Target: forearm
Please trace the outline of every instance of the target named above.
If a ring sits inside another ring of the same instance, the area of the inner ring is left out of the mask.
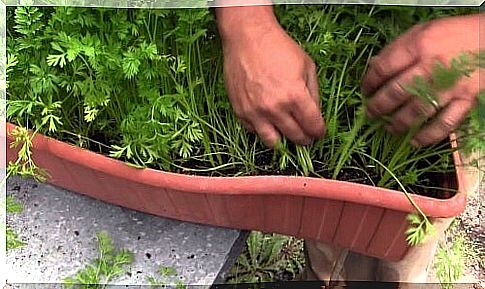
[[[222,39],[224,42],[242,38],[251,38],[251,36],[257,34],[256,32],[267,31],[279,27],[279,25],[271,5],[266,5],[264,6],[227,7],[217,8],[216,7],[215,12],[217,20],[218,29]]]
[[[485,51],[485,12],[481,12],[478,17],[479,17],[478,23],[479,27],[479,47],[480,51]]]

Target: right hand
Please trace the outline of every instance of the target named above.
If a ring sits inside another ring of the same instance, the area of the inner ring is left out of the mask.
[[[431,73],[436,62],[448,68],[452,59],[466,52],[479,52],[480,48],[484,43],[485,33],[483,22],[485,18],[485,13],[463,16],[451,16],[430,21],[413,27],[383,49],[371,62],[362,84],[362,88],[365,94],[371,97],[367,105],[368,115],[373,118],[389,115],[391,120],[387,128],[390,132],[398,134],[405,132],[415,125],[419,125],[419,130],[410,143],[417,147],[421,147],[434,144],[448,137],[450,133],[457,129],[478,101],[480,90],[485,84],[485,80],[480,75],[484,69],[482,68],[461,79],[452,87],[438,93],[434,106],[406,91],[404,87],[413,84],[413,77],[420,76],[432,84],[432,77]]]
[[[248,130],[256,132],[267,146],[274,147],[280,139],[282,134],[295,143],[304,145],[309,144],[316,138],[323,136],[325,130],[324,121],[321,115],[318,81],[314,62],[303,50],[283,29],[277,22],[271,9],[265,6],[253,7],[217,8],[219,27],[223,41],[225,84],[234,112]]]

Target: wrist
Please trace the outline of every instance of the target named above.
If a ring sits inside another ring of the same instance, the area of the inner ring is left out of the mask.
[[[264,6],[229,7],[217,8],[215,11],[219,33],[224,44],[225,43],[240,40],[248,40],[260,38],[262,33],[267,33],[279,27],[279,24],[273,10],[273,6],[268,5]]]

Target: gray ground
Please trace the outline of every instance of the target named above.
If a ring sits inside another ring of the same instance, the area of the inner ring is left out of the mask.
[[[11,178],[7,185],[7,194],[12,195],[24,205],[22,214],[10,214],[7,219],[8,224],[15,229],[27,245],[22,248],[12,250],[7,253],[7,263],[9,267],[8,283],[37,283],[31,287],[22,286],[22,288],[40,288],[38,283],[62,283],[63,278],[73,274],[97,256],[96,233],[102,230],[106,231],[112,238],[116,247],[130,250],[135,256],[135,263],[129,268],[129,272],[115,283],[121,285],[133,284],[138,285],[147,284],[147,276],[159,277],[157,271],[161,265],[172,267],[177,270],[179,279],[185,283],[197,285],[210,285],[226,273],[243,247],[245,235],[239,231],[199,225],[161,218],[110,205],[81,195],[29,180],[25,181],[18,178]],[[47,284],[46,289],[61,288],[60,285]],[[174,284],[175,280],[165,280],[165,282]]]
[[[485,225],[482,214],[485,210],[485,181],[483,181],[480,186],[479,193],[471,198],[468,203],[466,211],[460,216],[459,220],[460,220],[458,228],[466,233],[467,238],[471,245],[475,247],[476,256],[470,259],[467,265],[467,273],[473,276],[482,283],[482,288],[485,288],[485,270],[484,266],[485,258]]]
[[[451,246],[459,234],[466,239],[467,254],[466,258],[465,271],[462,278],[456,283],[476,283],[475,288],[485,289],[485,270],[484,266],[485,262],[485,225],[482,220],[482,212],[484,212],[485,202],[485,178],[481,184],[478,191],[475,195],[469,197],[466,209],[457,219],[457,224],[454,228],[449,230],[446,237],[442,241]],[[429,279],[437,282],[434,270],[431,269]]]
[[[183,281],[198,284],[221,283],[244,244],[244,238],[237,231],[213,228],[159,218],[110,205],[73,193],[47,186],[39,186],[31,181],[24,182],[14,177],[8,185],[8,194],[12,194],[26,206],[23,214],[9,216],[8,222],[16,228],[20,235],[29,245],[22,249],[18,249],[8,255],[8,260],[14,273],[10,282],[41,280],[45,282],[57,282],[59,277],[74,273],[85,262],[96,255],[94,233],[100,230],[107,230],[115,241],[116,245],[130,249],[136,254],[136,263],[130,269],[131,276],[125,276],[117,284],[144,284],[146,276],[154,275],[158,265],[172,266],[176,268]],[[485,254],[485,227],[481,220],[485,202],[485,180],[480,187],[479,193],[469,198],[466,210],[460,217],[455,231],[448,233],[448,242],[453,243],[453,234],[463,231],[469,245],[474,247],[475,255],[468,258],[464,275],[460,282],[478,283],[477,288],[484,288],[485,270],[484,266]],[[434,278],[434,270],[429,277]],[[42,288],[37,284],[34,288]],[[45,288],[55,288],[49,285]]]

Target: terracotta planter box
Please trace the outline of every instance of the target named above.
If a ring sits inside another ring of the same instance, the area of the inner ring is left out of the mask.
[[[405,232],[408,227],[406,216],[413,208],[402,192],[352,183],[325,179],[283,176],[227,177],[213,177],[191,176],[148,169],[138,169],[99,154],[37,134],[34,140],[34,161],[50,174],[49,183],[110,203],[159,216],[185,221],[231,228],[280,233],[339,245],[361,253],[391,261],[401,260],[409,248],[405,240]],[[413,196],[419,207],[430,217],[451,217],[459,215],[466,206],[466,193],[462,189],[463,172],[459,154],[455,152],[456,177],[443,180],[446,186],[459,189],[459,193],[449,199],[443,200],[419,196]],[[7,146],[7,161],[15,160],[18,153]],[[7,123],[7,140],[9,145],[12,140],[10,133],[16,126]]]

